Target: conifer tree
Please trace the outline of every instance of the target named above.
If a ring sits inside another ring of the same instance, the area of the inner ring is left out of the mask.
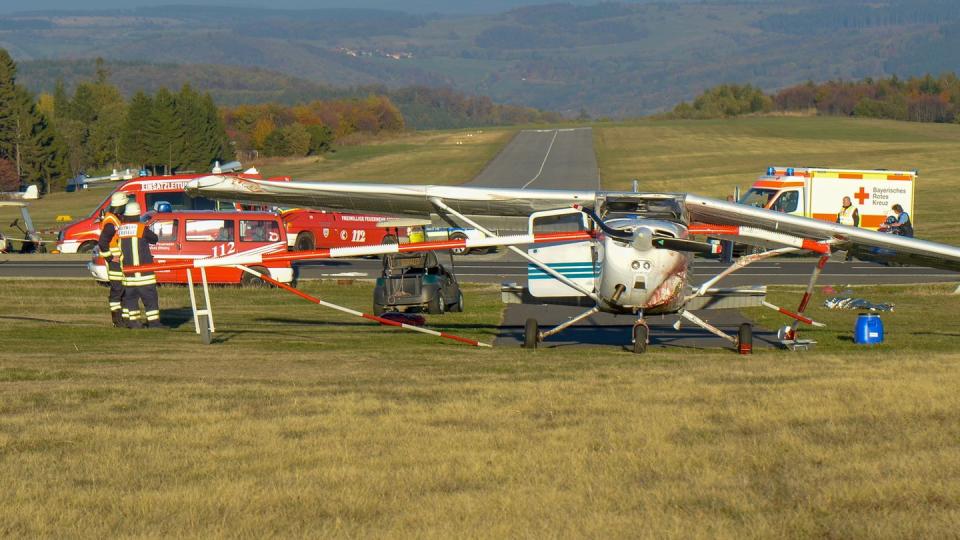
[[[152,113],[153,100],[140,90],[131,98],[123,128],[120,143],[122,160],[140,166],[146,166],[151,158],[150,149],[148,145],[147,124]]]

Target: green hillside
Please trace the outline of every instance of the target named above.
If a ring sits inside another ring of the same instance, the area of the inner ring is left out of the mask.
[[[770,90],[811,80],[906,75],[956,68],[960,41],[960,4],[939,0],[850,0],[828,4],[815,0],[784,2],[751,2],[716,0],[706,2],[561,4],[523,7],[495,15],[410,15],[393,11],[363,10],[309,10],[221,9],[184,6],[104,12],[89,16],[40,12],[27,17],[0,17],[0,47],[7,47],[17,60],[102,57],[117,60],[258,67],[337,87],[371,84],[449,86],[506,102],[577,114],[582,108],[593,115],[630,116],[663,110],[716,84],[727,82],[751,83]]]

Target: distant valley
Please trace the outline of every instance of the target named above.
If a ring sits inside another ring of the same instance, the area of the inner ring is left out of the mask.
[[[284,100],[302,94],[343,93],[345,88],[367,85],[448,87],[502,102],[558,111],[567,116],[628,117],[663,111],[713,85],[726,82],[750,83],[769,91],[805,81],[935,73],[960,67],[960,3],[938,0],[884,2],[750,2],[558,4],[518,8],[496,15],[427,15],[368,9],[336,9],[296,11],[191,7],[140,8],[121,12],[39,12],[0,17],[0,47],[8,49],[21,66],[21,80],[34,90],[49,91],[58,74],[69,80],[74,64],[45,61],[98,57],[117,62],[113,76],[131,83],[157,84],[144,73],[166,73],[173,87],[186,79],[233,103],[266,99]],[[251,72],[231,70],[226,66],[259,68]]]

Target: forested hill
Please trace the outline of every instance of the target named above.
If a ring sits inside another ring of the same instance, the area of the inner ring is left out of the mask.
[[[291,10],[178,6],[95,12],[38,12],[0,17],[0,47],[6,47],[17,61],[103,57],[109,60],[257,67],[337,88],[369,85],[450,87],[471,95],[489,96],[494,102],[530,106],[577,116],[581,108],[594,116],[628,116],[662,111],[715,85],[731,82],[752,84],[767,92],[808,81],[916,76],[960,67],[960,3],[956,0],[833,0],[747,1],[741,0],[663,1],[653,2],[558,3],[519,7],[494,15],[443,15],[362,9]]]
[[[126,61],[114,61],[101,64],[109,72],[111,81],[128,99],[139,90],[151,94],[162,88],[179,88],[186,84],[201,92],[209,93],[219,106],[267,103],[293,105],[319,100],[362,98],[372,95],[387,95],[402,112],[407,127],[417,129],[441,129],[491,125],[557,121],[561,115],[525,107],[497,104],[485,97],[471,95],[448,88],[434,88],[418,86],[391,88],[381,85],[336,87],[260,68],[210,64],[200,65],[160,64]],[[67,89],[71,89],[81,82],[95,79],[98,63],[93,59],[82,60],[40,60],[19,63],[19,82],[35,93],[52,93],[58,81],[63,81]]]

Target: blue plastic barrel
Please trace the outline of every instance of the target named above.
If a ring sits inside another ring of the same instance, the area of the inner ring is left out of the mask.
[[[879,315],[874,313],[860,313],[855,323],[854,342],[858,344],[875,344],[882,343],[884,339],[884,333],[883,324]]]

